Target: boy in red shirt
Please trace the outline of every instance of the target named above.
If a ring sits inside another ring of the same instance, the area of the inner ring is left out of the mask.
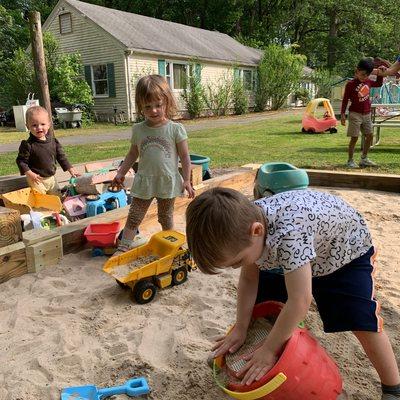
[[[370,87],[382,87],[383,80],[383,76],[378,76],[376,81],[369,80],[369,76],[374,69],[373,60],[368,58],[364,58],[358,64],[355,73],[355,77],[346,84],[344,96],[342,101],[341,114],[341,125],[346,126],[346,108],[350,99],[351,104],[349,108],[349,122],[347,134],[350,139],[348,150],[348,159],[347,166],[350,168],[356,168],[357,166],[353,158],[356,144],[361,131],[365,138],[361,159],[359,165],[361,167],[372,167],[377,165],[366,157],[373,141],[373,130],[371,116]]]

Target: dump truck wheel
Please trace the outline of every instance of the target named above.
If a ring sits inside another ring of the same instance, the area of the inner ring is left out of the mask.
[[[188,276],[188,272],[186,268],[185,267],[181,267],[177,269],[172,271],[172,281],[173,285],[179,285],[183,283],[187,280]]]
[[[145,304],[151,302],[154,298],[156,294],[157,290],[157,288],[152,282],[148,281],[141,281],[136,284],[136,285],[133,290],[133,296],[136,302],[140,304]]]

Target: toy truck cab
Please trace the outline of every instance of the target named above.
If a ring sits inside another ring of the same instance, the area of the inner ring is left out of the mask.
[[[104,265],[103,270],[114,277],[119,285],[123,287],[129,287],[132,291],[132,296],[137,303],[144,304],[150,302],[155,296],[158,288],[163,288],[174,285],[179,285],[185,282],[188,276],[188,272],[195,268],[189,250],[184,247],[186,241],[185,234],[170,230],[159,232],[153,235],[148,243],[133,249],[121,255],[109,259]]]

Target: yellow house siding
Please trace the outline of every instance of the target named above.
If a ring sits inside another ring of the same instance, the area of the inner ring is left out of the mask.
[[[90,65],[114,63],[114,67],[115,89],[116,97],[98,97],[94,98],[94,110],[101,114],[113,114],[113,106],[115,105],[120,110],[128,113],[128,105],[125,68],[125,58],[123,45],[95,24],[89,19],[83,16],[67,3],[61,2],[55,11],[54,17],[49,23],[44,26],[45,30],[50,32],[56,37],[60,44],[61,51],[68,53],[77,52],[81,54],[83,65]],[[70,12],[72,20],[72,32],[67,34],[60,34],[59,19],[59,14]]]
[[[151,74],[158,74],[158,59],[163,57],[150,56],[136,53],[134,53],[128,57],[128,72],[130,87],[132,110],[131,120],[134,120],[136,111],[135,102],[135,89],[137,81],[143,76]]]

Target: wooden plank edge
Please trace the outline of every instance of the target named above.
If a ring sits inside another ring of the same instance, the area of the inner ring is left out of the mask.
[[[78,251],[84,246],[85,242],[83,234],[87,226],[92,223],[104,223],[118,221],[124,226],[129,210],[129,206],[125,207],[103,213],[96,216],[79,220],[55,229],[51,232],[62,236],[63,248],[64,254]],[[233,172],[228,174],[219,176],[203,182],[204,186],[195,192],[199,194],[212,187],[223,186],[239,189],[250,182],[254,180],[255,171],[250,171],[243,169],[237,172]],[[157,215],[157,206],[154,202],[150,207],[142,223],[147,223],[147,221],[156,221]],[[185,197],[176,198],[175,209],[184,209],[191,200]]]

